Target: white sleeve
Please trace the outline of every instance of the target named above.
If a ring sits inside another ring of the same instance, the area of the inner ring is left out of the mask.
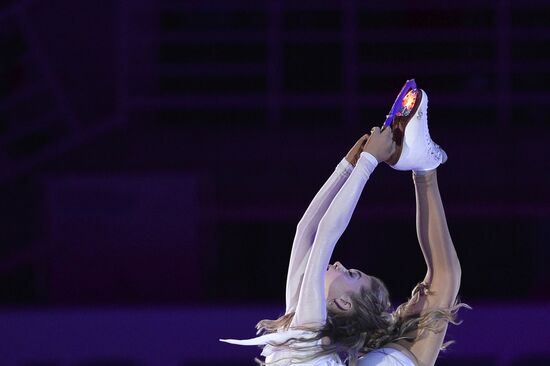
[[[333,172],[314,197],[305,212],[297,226],[292,247],[287,277],[286,288],[286,314],[296,310],[301,285],[307,262],[318,226],[321,219],[336,194],[345,182],[353,170],[353,165],[344,158],[338,164]]]
[[[370,176],[379,163],[374,156],[366,152],[361,152],[359,160],[349,177],[333,199],[320,221],[308,259],[301,288],[295,315],[291,325],[302,325],[321,326],[325,324],[326,318],[326,302],[324,285],[325,273],[335,246],[338,240],[347,227],[364,187]]]
[[[357,362],[357,366],[415,366],[415,362],[408,357],[400,351],[392,348],[382,347],[383,348],[376,349],[359,358]]]

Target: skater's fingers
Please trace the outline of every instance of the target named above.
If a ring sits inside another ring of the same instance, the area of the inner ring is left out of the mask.
[[[393,134],[390,132],[386,132],[390,129],[387,129],[383,131],[382,132],[380,135],[383,141],[388,144],[392,142],[390,141],[393,141]]]
[[[359,138],[352,149],[358,150],[362,149],[362,148],[368,140],[370,136],[367,134],[365,134]]]
[[[392,131],[391,128],[387,127],[389,128],[385,128],[381,133],[385,135],[392,135]]]
[[[380,128],[378,127],[373,127],[371,130],[371,134],[376,134],[374,133],[379,134],[380,132]]]

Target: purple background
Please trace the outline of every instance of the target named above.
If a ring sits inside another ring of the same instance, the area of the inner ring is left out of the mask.
[[[449,327],[448,338],[458,341],[437,365],[550,365],[550,244],[550,177],[547,160],[549,84],[550,3],[543,1],[243,1],[194,1],[152,0],[116,1],[0,1],[0,359],[0,365],[169,365],[252,364],[260,349],[221,344],[217,338],[253,337],[256,321],[283,313],[285,276],[295,227],[312,198],[355,141],[373,126],[381,124],[404,81],[412,77],[429,95],[430,134],[447,152],[450,160],[437,171],[450,231],[462,265],[461,299],[475,308],[459,312],[463,325]],[[369,181],[350,224],[332,257],[385,280],[395,305],[406,300],[426,269],[416,237],[414,191],[410,172],[397,172],[381,164]]]

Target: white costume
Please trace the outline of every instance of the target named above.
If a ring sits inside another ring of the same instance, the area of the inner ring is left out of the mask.
[[[335,170],[315,196],[297,226],[290,259],[286,287],[286,313],[295,312],[291,326],[323,326],[326,321],[325,273],[335,246],[339,238],[347,227],[365,184],[379,162],[370,153],[362,151],[355,168],[344,158],[340,161]],[[292,337],[313,337],[316,333],[308,331],[291,329],[263,335],[249,340],[219,339],[225,342],[243,345],[265,345],[261,354],[266,357],[265,362],[278,366],[286,366],[291,364],[291,359],[297,355],[302,356],[312,354],[320,350],[321,339],[316,342],[290,343],[285,347],[277,347],[268,343],[281,343]],[[385,365],[414,366],[413,361],[397,349],[385,347],[371,352],[360,358],[359,365],[364,366]],[[293,363],[293,365],[314,366],[338,366],[345,365],[337,354],[331,354],[303,363]],[[311,346],[313,343],[313,349],[305,351],[295,349],[301,346]]]

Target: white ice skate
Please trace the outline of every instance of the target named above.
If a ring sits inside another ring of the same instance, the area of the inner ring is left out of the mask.
[[[396,151],[386,162],[393,168],[397,170],[414,170],[423,171],[437,168],[441,164],[447,160],[447,155],[444,150],[431,139],[428,127],[427,115],[428,97],[426,93],[421,89],[415,89],[411,92],[412,98],[405,97],[405,101],[408,99],[414,99],[414,106],[407,116],[395,116],[391,126],[394,140],[396,141]]]

